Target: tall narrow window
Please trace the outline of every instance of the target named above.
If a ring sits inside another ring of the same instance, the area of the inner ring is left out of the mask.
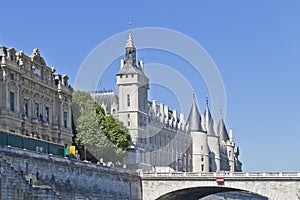
[[[14,80],[14,74],[12,73],[10,73],[9,78],[10,76],[10,80]]]
[[[203,173],[204,169],[204,164],[202,164],[201,166],[201,170]]]
[[[28,99],[24,99],[23,104],[23,113],[27,118],[28,116]]]
[[[68,126],[67,121],[68,119],[67,112],[64,112],[63,114],[64,128],[67,128],[67,124]]]
[[[129,108],[130,106],[130,94],[127,94],[127,104]]]
[[[49,107],[45,107],[45,119],[48,123],[49,121]]]
[[[35,103],[35,114],[36,118],[39,118],[39,103]]]
[[[14,113],[15,109],[15,93],[14,92],[10,92],[10,111],[13,111]]]

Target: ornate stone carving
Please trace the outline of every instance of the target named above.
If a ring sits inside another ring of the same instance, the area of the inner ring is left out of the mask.
[[[63,85],[67,86],[68,85],[68,81],[69,77],[67,75],[63,75],[62,77],[62,81]]]
[[[11,48],[7,49],[7,58],[12,61],[15,61],[15,57],[16,51],[14,48]]]
[[[23,51],[19,51],[14,55],[16,55],[16,59],[18,64],[21,66],[25,65],[24,64],[23,55],[24,57],[24,52]]]
[[[33,51],[33,53],[31,57],[32,57],[32,61],[42,65],[46,66],[46,64],[44,60],[40,55],[40,53],[39,49],[35,48]]]
[[[6,55],[4,53],[0,56],[2,57],[1,62],[3,64],[5,64],[6,60]]]
[[[55,67],[51,67],[51,72],[54,73],[56,72],[56,68]]]

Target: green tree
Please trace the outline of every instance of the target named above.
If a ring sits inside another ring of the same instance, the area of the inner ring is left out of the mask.
[[[103,160],[116,162],[117,161],[122,161],[125,155],[126,155],[126,151],[131,142],[131,138],[128,132],[128,130],[121,122],[110,115],[106,115],[102,107],[95,102],[91,96],[87,93],[80,91],[75,91],[73,94],[73,103],[72,107],[73,115],[77,133],[75,141],[76,145],[80,147],[80,146],[84,145],[87,149],[94,157],[99,158],[101,157],[105,159]]]

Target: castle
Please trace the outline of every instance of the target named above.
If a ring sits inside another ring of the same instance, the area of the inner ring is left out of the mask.
[[[146,170],[153,169],[160,167],[169,167],[177,171],[196,172],[211,172],[224,171],[237,172],[242,170],[242,164],[238,158],[240,149],[236,146],[233,138],[232,129],[228,132],[223,119],[222,114],[217,124],[213,119],[209,109],[208,102],[206,102],[206,107],[203,116],[199,112],[195,96],[194,97],[188,118],[186,121],[183,113],[178,114],[176,110],[170,110],[168,106],[161,103],[159,106],[155,100],[148,101],[149,79],[144,72],[144,61],[136,61],[136,50],[131,32],[129,34],[125,49],[125,59],[120,61],[120,70],[116,75],[118,90],[118,95],[113,91],[107,91],[95,92],[91,94],[99,104],[103,107],[107,114],[112,114],[125,124],[129,130],[132,138],[131,152],[126,161],[129,168]]]

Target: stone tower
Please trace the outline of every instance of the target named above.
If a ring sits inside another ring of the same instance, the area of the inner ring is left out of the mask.
[[[192,106],[189,115],[188,120],[190,132],[190,134],[192,138],[192,163],[193,171],[196,172],[209,172],[209,149],[207,139],[207,133],[202,129],[201,124],[201,116],[198,109],[195,97],[194,95]]]
[[[220,152],[219,137],[218,135],[214,129],[214,122],[210,112],[208,104],[208,100],[206,100],[206,106],[204,115],[203,120],[204,118],[204,128],[207,134],[208,140],[208,144],[210,148],[209,159],[209,171],[212,172],[216,171],[220,171]]]
[[[133,145],[137,146],[138,142],[138,138],[145,138],[143,129],[147,124],[149,120],[148,117],[149,108],[148,107],[148,97],[149,81],[148,77],[144,73],[144,65],[143,61],[139,61],[137,66],[136,61],[136,50],[132,36],[132,34],[130,31],[128,38],[125,49],[125,60],[122,59],[120,65],[120,69],[116,76],[119,95],[119,106],[118,117],[128,128],[132,138]],[[138,163],[138,160],[134,161]]]

